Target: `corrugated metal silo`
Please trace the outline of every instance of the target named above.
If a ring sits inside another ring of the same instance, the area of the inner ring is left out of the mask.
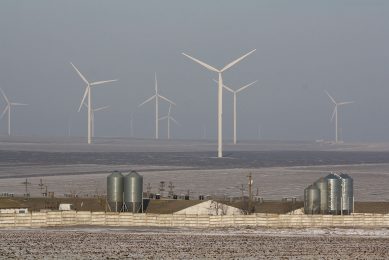
[[[320,191],[320,213],[323,214],[327,214],[328,212],[328,197],[327,195],[328,183],[326,178],[321,178],[314,183],[314,184]]]
[[[337,175],[336,175],[332,173],[325,177],[327,180],[327,184],[328,190],[327,188],[327,193],[328,201],[327,199],[328,207],[328,213],[333,214],[340,214],[341,206],[341,182],[342,184],[341,178]]]
[[[305,189],[304,192],[304,210],[305,214],[319,214],[320,212],[320,191],[315,185],[311,185]]]
[[[339,176],[343,179],[341,179],[342,183],[342,190],[341,195],[342,201],[341,200],[342,207],[341,205],[342,214],[350,214],[354,211],[353,206],[354,195],[353,194],[353,180],[349,175],[345,174],[342,174]]]
[[[123,174],[117,171],[113,171],[107,178],[107,201],[111,211],[115,211],[117,212],[121,210],[123,203]]]
[[[142,207],[143,195],[143,177],[136,172],[135,171],[131,171],[128,175],[125,176],[123,181],[124,187],[124,203],[126,207],[129,212],[137,213],[141,211]]]

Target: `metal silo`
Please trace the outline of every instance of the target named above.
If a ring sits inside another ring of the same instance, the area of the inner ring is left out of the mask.
[[[320,213],[323,214],[327,214],[328,212],[328,195],[327,197],[328,182],[326,178],[321,178],[314,183],[314,184],[320,191]]]
[[[143,177],[136,172],[135,171],[131,171],[128,175],[124,176],[123,182],[124,188],[124,203],[127,210],[127,211],[131,212],[136,213],[140,212],[142,208],[143,194]]]
[[[120,172],[116,171],[113,171],[107,178],[107,201],[111,211],[115,211],[117,212],[121,210],[123,203],[123,176]]]
[[[353,193],[353,180],[349,175],[345,174],[340,175],[342,183],[341,202],[341,206],[342,214],[351,214],[353,211],[353,202],[354,198]]]
[[[327,199],[328,207],[328,213],[333,214],[339,214],[341,209],[341,178],[337,175],[332,173],[325,177],[327,180],[327,184],[328,190],[327,188],[327,193],[328,201]]]
[[[315,185],[311,185],[305,189],[304,192],[304,210],[305,214],[319,214],[320,212],[320,191]]]

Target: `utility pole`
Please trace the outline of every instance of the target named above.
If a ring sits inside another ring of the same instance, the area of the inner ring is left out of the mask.
[[[173,190],[175,187],[171,181],[169,183],[168,189],[169,187],[169,191],[168,196],[172,198],[173,198],[174,192]]]
[[[241,197],[242,203],[244,200],[244,193],[245,187],[244,189],[244,184],[242,184],[240,189],[241,191]]]
[[[162,181],[161,180],[159,188],[160,196],[163,197],[163,193],[165,190],[165,183],[166,182]]]
[[[248,184],[249,195],[248,208],[249,213],[251,213],[252,209],[252,185],[253,183],[251,171],[248,176],[247,175],[249,181]]]
[[[41,195],[43,196],[43,189],[45,185],[43,183],[42,179],[40,179],[40,183],[38,185],[41,191]]]
[[[28,192],[28,185],[32,184],[29,182],[28,181],[27,177],[25,181],[26,182],[21,183],[24,185],[25,185],[25,192],[24,196],[27,197],[31,196],[30,195]]]
[[[152,189],[151,185],[152,184],[148,183],[146,188],[147,192],[147,197],[150,198],[151,189]]]

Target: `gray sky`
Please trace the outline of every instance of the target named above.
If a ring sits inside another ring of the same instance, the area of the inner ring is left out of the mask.
[[[200,138],[202,125],[206,125],[208,137],[216,137],[216,87],[212,80],[216,75],[181,55],[183,51],[218,68],[256,47],[256,52],[223,74],[225,83],[234,88],[255,80],[260,81],[238,97],[238,139],[255,139],[259,123],[264,139],[297,140],[330,139],[334,134],[333,124],[329,121],[333,107],[323,90],[327,90],[340,101],[355,100],[356,104],[349,105],[340,111],[345,141],[370,141],[389,140],[389,10],[389,0],[314,1],[310,0],[280,1],[181,1],[98,1],[94,0],[76,1],[29,1],[1,0],[0,5],[0,85],[12,100],[30,104],[29,108],[15,108],[13,115],[13,128],[16,135],[60,136],[66,134],[68,121],[71,116],[72,135],[86,136],[86,111],[76,112],[84,90],[84,84],[69,64],[71,60],[90,81],[120,78],[119,82],[93,89],[94,106],[112,105],[110,109],[96,114],[96,136],[129,136],[129,115],[132,110],[135,114],[135,136],[152,138],[154,131],[154,105],[149,104],[141,108],[136,106],[153,94],[153,75],[157,72],[161,94],[178,103],[172,114],[183,126],[173,128],[172,136],[180,138]],[[232,96],[226,92],[224,96],[224,137],[232,137]],[[6,134],[6,120],[0,121],[0,134]],[[161,116],[167,112],[168,105],[161,104]],[[165,136],[165,125],[161,123],[161,136]]]

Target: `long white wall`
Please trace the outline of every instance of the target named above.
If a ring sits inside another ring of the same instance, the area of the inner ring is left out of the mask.
[[[102,226],[146,226],[171,227],[196,227],[200,228],[209,227],[249,226],[268,227],[303,228],[304,227],[356,227],[389,228],[389,214],[356,214],[345,216],[319,215],[289,215],[267,214],[240,215],[224,216],[192,215],[152,214],[115,213],[107,212],[67,211],[60,211],[43,213],[35,212],[24,214],[9,213],[7,214],[0,214],[0,228],[9,227],[40,227],[63,226],[85,225]]]

